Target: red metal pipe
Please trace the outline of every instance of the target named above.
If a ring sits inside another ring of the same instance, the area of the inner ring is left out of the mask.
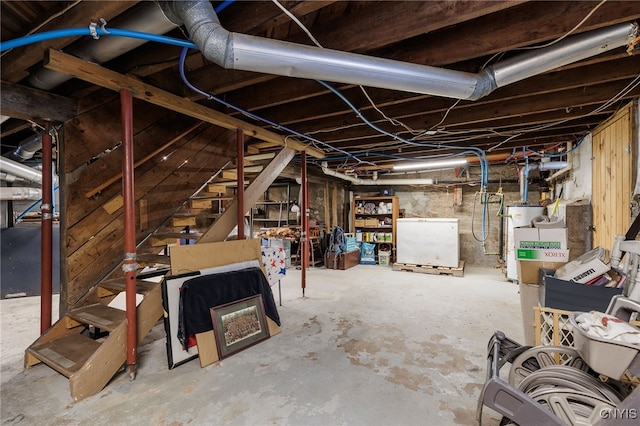
[[[301,205],[302,203],[301,235],[300,244],[302,244],[301,251],[301,284],[303,297],[305,296],[306,282],[306,271],[308,266],[309,260],[308,244],[309,226],[308,197],[307,167],[306,156],[306,151],[301,151],[301,176],[302,196]]]
[[[131,379],[135,379],[137,356],[137,323],[136,300],[136,276],[137,266],[135,223],[134,163],[133,134],[133,109],[132,92],[123,88],[120,92],[121,108],[121,121],[123,156],[123,166],[122,185],[124,217],[124,256],[123,269],[125,273],[126,308],[127,334],[127,362]]]
[[[50,125],[46,124],[44,133],[42,137],[42,192],[41,215],[41,312],[40,331],[42,335],[51,326],[52,320],[52,279],[53,271],[52,264],[53,260],[52,235],[52,229],[53,219],[52,215],[53,209],[52,195],[53,191],[52,166],[52,138],[50,134]]]
[[[236,135],[237,149],[237,183],[238,187],[237,192],[237,223],[238,229],[237,236],[238,240],[245,239],[244,226],[244,134],[242,129],[237,129]]]

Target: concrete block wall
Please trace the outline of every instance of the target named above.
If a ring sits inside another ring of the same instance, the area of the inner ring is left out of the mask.
[[[460,237],[460,259],[465,261],[465,265],[485,266],[502,268],[502,264],[497,254],[490,254],[500,252],[500,236],[502,216],[497,216],[499,204],[489,204],[485,230],[487,234],[484,244],[476,239],[482,239],[482,205],[479,198],[476,194],[479,190],[479,169],[471,168],[467,179],[474,184],[459,185],[462,191],[462,204],[455,205],[454,190],[455,185],[450,183],[425,186],[398,186],[394,188],[399,204],[399,209],[404,212],[404,217],[447,218],[458,218]],[[505,166],[491,166],[490,180],[499,180],[503,178],[505,182],[489,184],[488,192],[495,193],[501,186],[504,196],[504,206],[520,204],[520,187],[516,181],[517,174],[513,165]],[[416,174],[406,177],[425,178],[435,178],[439,182],[450,182],[455,179],[453,170],[445,170],[440,172]],[[377,195],[380,187],[354,188],[354,195]],[[537,187],[529,186],[529,203],[536,206],[541,195]]]

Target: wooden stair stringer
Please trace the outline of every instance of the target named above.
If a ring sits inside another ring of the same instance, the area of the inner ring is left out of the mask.
[[[96,294],[88,298],[93,301],[102,299],[104,304],[83,305],[70,310],[65,316],[61,318],[31,345],[25,350],[25,369],[41,362],[67,377],[69,381],[71,397],[77,401],[100,392],[121,369],[126,362],[126,349],[127,329],[124,310],[121,316],[112,308],[105,309],[107,304],[120,290],[124,290],[124,282],[119,284],[114,280],[109,280],[104,287],[98,286],[93,290]],[[161,284],[138,281],[137,291],[143,294],[144,298],[137,307],[137,341],[141,342],[163,315]],[[82,333],[91,325],[97,326],[112,323],[108,328],[109,334],[105,337],[94,340]],[[108,318],[100,318],[101,311]]]
[[[69,377],[70,392],[74,401],[78,401],[90,396],[94,395],[101,391],[123,366],[126,360],[126,321],[123,321],[116,329],[111,332],[78,371],[74,373]]]

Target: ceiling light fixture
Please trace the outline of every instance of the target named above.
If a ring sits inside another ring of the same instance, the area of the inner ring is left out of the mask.
[[[393,170],[413,170],[424,169],[443,168],[450,167],[459,166],[467,164],[467,158],[463,158],[461,159],[457,159],[437,161],[426,161],[422,162],[401,164],[397,164],[393,166]]]

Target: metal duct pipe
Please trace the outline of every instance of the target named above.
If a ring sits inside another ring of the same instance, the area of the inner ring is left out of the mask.
[[[568,162],[564,161],[553,161],[555,162],[550,162],[532,163],[528,165],[529,170],[538,170],[542,171],[553,170],[560,170],[568,166]]]
[[[42,190],[38,188],[24,187],[0,187],[0,200],[38,200],[42,198]]]
[[[8,174],[4,172],[0,172],[0,180],[13,183],[28,182],[27,180],[13,175]]]
[[[7,175],[11,175],[22,178],[28,181],[41,184],[43,180],[42,176],[42,172],[30,167],[4,157],[0,157],[0,171],[6,173]],[[54,185],[57,185],[57,176],[54,179]]]
[[[351,182],[355,185],[370,186],[400,185],[432,185],[437,183],[436,179],[426,178],[396,179],[379,179],[376,177],[373,179],[364,179],[351,176],[329,169],[326,162],[322,162],[322,170],[325,175],[334,177]]]
[[[83,40],[65,52],[91,62],[101,64],[117,57],[138,47],[147,42],[146,40],[123,37],[103,37],[97,40]],[[166,19],[160,7],[154,2],[142,1],[125,16],[114,19],[109,25],[117,28],[155,34],[163,34],[175,28],[175,24]],[[28,80],[30,86],[44,90],[49,90],[71,79],[73,76],[41,68],[32,73]]]
[[[168,18],[178,25],[184,24],[193,41],[200,49],[207,59],[225,68],[360,85],[461,99],[475,100],[487,95],[497,88],[594,55],[626,45],[634,39],[637,33],[637,25],[628,23],[586,33],[568,38],[549,47],[520,55],[487,68],[476,74],[379,58],[229,32],[222,27],[209,0],[190,1],[162,1],[161,6]]]
[[[42,148],[42,135],[36,133],[21,141],[16,149],[7,156],[18,161],[25,161],[31,159],[35,154],[38,151]]]

